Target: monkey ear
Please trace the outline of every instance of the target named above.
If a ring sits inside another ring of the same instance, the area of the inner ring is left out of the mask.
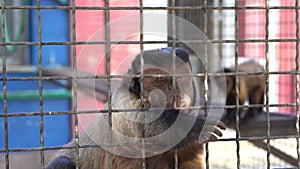
[[[231,73],[236,71],[232,68],[224,68],[224,73]]]
[[[186,63],[187,62],[189,62],[189,54],[187,50],[183,48],[175,48],[175,52],[178,57],[183,61]],[[171,47],[167,47],[165,48],[161,48],[161,50],[166,52],[168,53],[172,53],[173,48]]]
[[[132,74],[133,72],[132,68],[129,68],[127,72],[127,74]]]
[[[132,78],[129,84],[129,91],[139,96],[140,94],[141,87],[140,84],[140,78],[135,77],[133,78]]]
[[[226,84],[227,92],[231,91],[234,86],[235,82],[235,76],[233,75],[226,75]],[[235,70],[231,68],[224,68],[224,73],[230,73],[235,72]]]
[[[233,89],[235,81],[235,77],[233,76],[227,76],[226,79],[226,84],[227,92],[231,91]]]
[[[141,87],[136,87],[140,85],[139,78],[137,77],[133,77],[132,79],[128,79],[129,81],[129,86],[128,86],[130,91],[136,93],[134,92],[139,92],[140,88]],[[127,72],[128,75],[134,75],[135,73],[134,74],[134,70],[133,68],[129,68]],[[138,72],[137,75],[139,74]]]

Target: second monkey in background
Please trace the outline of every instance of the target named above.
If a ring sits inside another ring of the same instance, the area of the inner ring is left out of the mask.
[[[265,76],[261,73],[265,71],[263,66],[254,60],[250,60],[238,65],[238,72],[250,73],[246,75],[238,75],[238,88],[239,96],[238,100],[240,105],[244,105],[247,100],[250,106],[243,117],[241,114],[243,109],[239,107],[239,115],[241,124],[247,123],[251,118],[255,117],[257,113],[263,112],[263,107],[259,105],[254,106],[252,105],[259,104],[264,104],[265,83]],[[226,101],[226,105],[236,105],[236,95],[237,97],[236,88],[236,75],[226,75],[227,94]],[[225,123],[229,123],[235,120],[236,114],[237,109],[233,108],[227,108],[226,113],[224,119]],[[225,68],[223,73],[234,73],[236,69],[232,68]]]

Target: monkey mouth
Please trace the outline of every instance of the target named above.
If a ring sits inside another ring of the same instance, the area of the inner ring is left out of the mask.
[[[192,127],[188,133],[186,133],[186,138],[188,138],[188,140],[198,140],[198,138],[200,134],[203,123],[203,119],[201,119],[196,116],[189,115],[185,113],[180,112],[180,110],[176,109],[168,109],[161,113],[161,115],[156,119],[155,120],[145,124],[145,137],[151,137],[159,135],[169,129],[174,124],[176,120],[180,120],[181,121],[185,124],[193,124]],[[177,131],[175,131],[179,133],[184,131],[178,130]],[[186,126],[182,126],[178,128],[185,127]],[[158,129],[157,126],[161,126]],[[176,135],[176,132],[172,134]]]
[[[187,126],[180,126],[175,132],[168,135],[164,135],[163,137],[159,137],[153,144],[163,144],[167,145],[173,141],[169,139],[179,138],[176,135],[184,135],[178,143],[173,147],[179,149],[185,148],[189,145],[194,144],[202,144],[211,140],[216,140],[218,136],[223,136],[219,129],[225,130],[225,125],[217,119],[207,119],[203,114],[199,112],[195,115],[186,114],[181,112],[177,110],[172,111],[165,111],[160,117],[160,118],[146,125],[145,131],[146,137],[151,137],[156,136],[162,133],[173,125],[178,118],[185,124],[192,124],[191,128],[186,132],[183,128]],[[157,123],[164,127],[157,128],[154,133],[153,128],[157,126]],[[148,126],[151,132],[147,133]]]

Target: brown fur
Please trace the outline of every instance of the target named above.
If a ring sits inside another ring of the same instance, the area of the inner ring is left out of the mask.
[[[151,96],[151,91],[158,89],[164,92],[166,104],[166,108],[171,110],[164,110],[162,115],[156,120],[146,123],[141,123],[130,120],[140,120],[139,112],[118,112],[112,114],[112,130],[127,136],[135,138],[146,138],[158,135],[163,132],[171,126],[176,118],[178,113],[177,107],[190,107],[193,103],[193,83],[190,77],[181,77],[176,79],[175,89],[170,76],[162,77],[149,77],[145,76],[143,80],[144,93],[142,95],[144,98],[144,105],[142,105],[140,97],[141,95],[141,89],[140,78],[124,79],[121,86],[112,94],[112,109],[126,109],[139,108],[160,107],[164,99],[158,92]],[[146,169],[173,169],[175,166],[175,153],[177,150],[178,164],[178,169],[201,169],[205,167],[203,160],[203,143],[199,142],[198,138],[205,121],[196,114],[192,115],[187,111],[183,111],[189,123],[189,119],[197,118],[191,130],[183,140],[179,144],[165,152],[156,155],[146,156],[145,161]],[[94,147],[90,148],[79,148],[79,168],[88,169],[106,169],[110,168],[110,157],[112,157],[112,168],[117,169],[135,169],[142,168],[142,158],[133,158],[121,156],[117,154],[106,152],[107,148],[101,147]],[[108,139],[111,133],[109,133],[110,127],[106,125],[101,125],[109,119],[107,115],[101,115],[87,128],[79,136],[79,146],[90,145],[96,145],[109,143]],[[171,54],[157,50],[145,51],[143,54],[145,65],[144,74],[156,74],[167,75],[166,70],[171,70]],[[175,73],[186,74],[191,72],[191,68],[189,60],[183,62],[175,62],[177,71]],[[70,158],[72,162],[76,163],[76,151],[73,149],[59,151],[57,157],[61,156],[65,156]],[[128,70],[128,74],[140,74],[140,56],[138,56],[132,64],[132,68]],[[112,151],[118,153],[123,152],[127,154],[133,153],[136,147],[131,145],[118,148],[112,147]],[[168,145],[169,141],[167,137],[159,137],[155,140],[155,144]],[[206,124],[223,128],[221,124],[212,122]],[[65,146],[75,146],[75,140]],[[183,88],[178,88],[179,83],[185,84]],[[210,131],[218,135],[222,134],[218,131]],[[146,150],[146,155],[154,153]],[[211,136],[208,130],[205,136]],[[147,114],[152,113],[146,110]],[[117,141],[113,139],[112,142]]]
[[[238,78],[239,101],[239,105],[243,105],[248,99],[249,105],[256,104],[263,104],[264,102],[265,82],[265,76],[263,75],[239,75]],[[235,76],[226,76],[227,88],[227,95],[226,104],[229,105],[236,105],[236,97],[235,80]],[[258,63],[252,60],[243,63],[238,66],[238,71],[241,72],[251,73],[264,72],[264,68]],[[262,107],[257,107],[253,108],[249,108],[246,114],[242,119],[241,117],[241,123],[246,123],[249,119],[253,117],[258,113],[262,112]],[[225,117],[225,119],[229,124],[233,119],[234,121],[235,117],[236,109],[227,109],[227,113]],[[228,72],[235,72],[235,70],[233,69],[225,69],[225,73]]]

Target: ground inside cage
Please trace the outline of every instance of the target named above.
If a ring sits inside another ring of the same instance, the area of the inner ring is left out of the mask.
[[[215,169],[227,169],[238,168],[237,165],[239,163],[239,167],[245,169],[263,168],[267,168],[267,151],[263,149],[259,148],[255,145],[248,141],[244,140],[239,142],[233,141],[226,141],[210,142],[208,148],[209,146],[209,167]],[[287,139],[278,139],[270,141],[270,145],[277,148],[279,150],[286,153],[294,159],[297,159],[297,153],[294,149],[297,147],[297,143],[296,139],[291,138]],[[280,157],[276,156],[271,153],[270,156],[270,164],[271,168],[294,168],[298,165],[293,165],[287,162]],[[232,129],[228,129],[223,133],[226,138],[233,138],[236,136],[236,132]],[[267,145],[266,140],[263,141]]]
[[[288,114],[276,113],[271,113],[263,112],[258,114],[253,118],[249,120],[246,124],[243,124],[238,127],[233,124],[226,126],[234,129],[232,130],[237,130],[240,136],[240,140],[246,140],[254,146],[260,149],[265,152],[269,151],[272,155],[278,158],[292,166],[297,166],[298,164],[297,156],[293,155],[292,150],[288,151],[283,147],[271,145],[267,143],[266,139],[273,140],[282,139],[288,142],[296,144],[297,142],[296,138],[299,133],[298,132],[296,127],[297,125],[297,117],[293,115]],[[293,152],[296,153],[296,151]]]

